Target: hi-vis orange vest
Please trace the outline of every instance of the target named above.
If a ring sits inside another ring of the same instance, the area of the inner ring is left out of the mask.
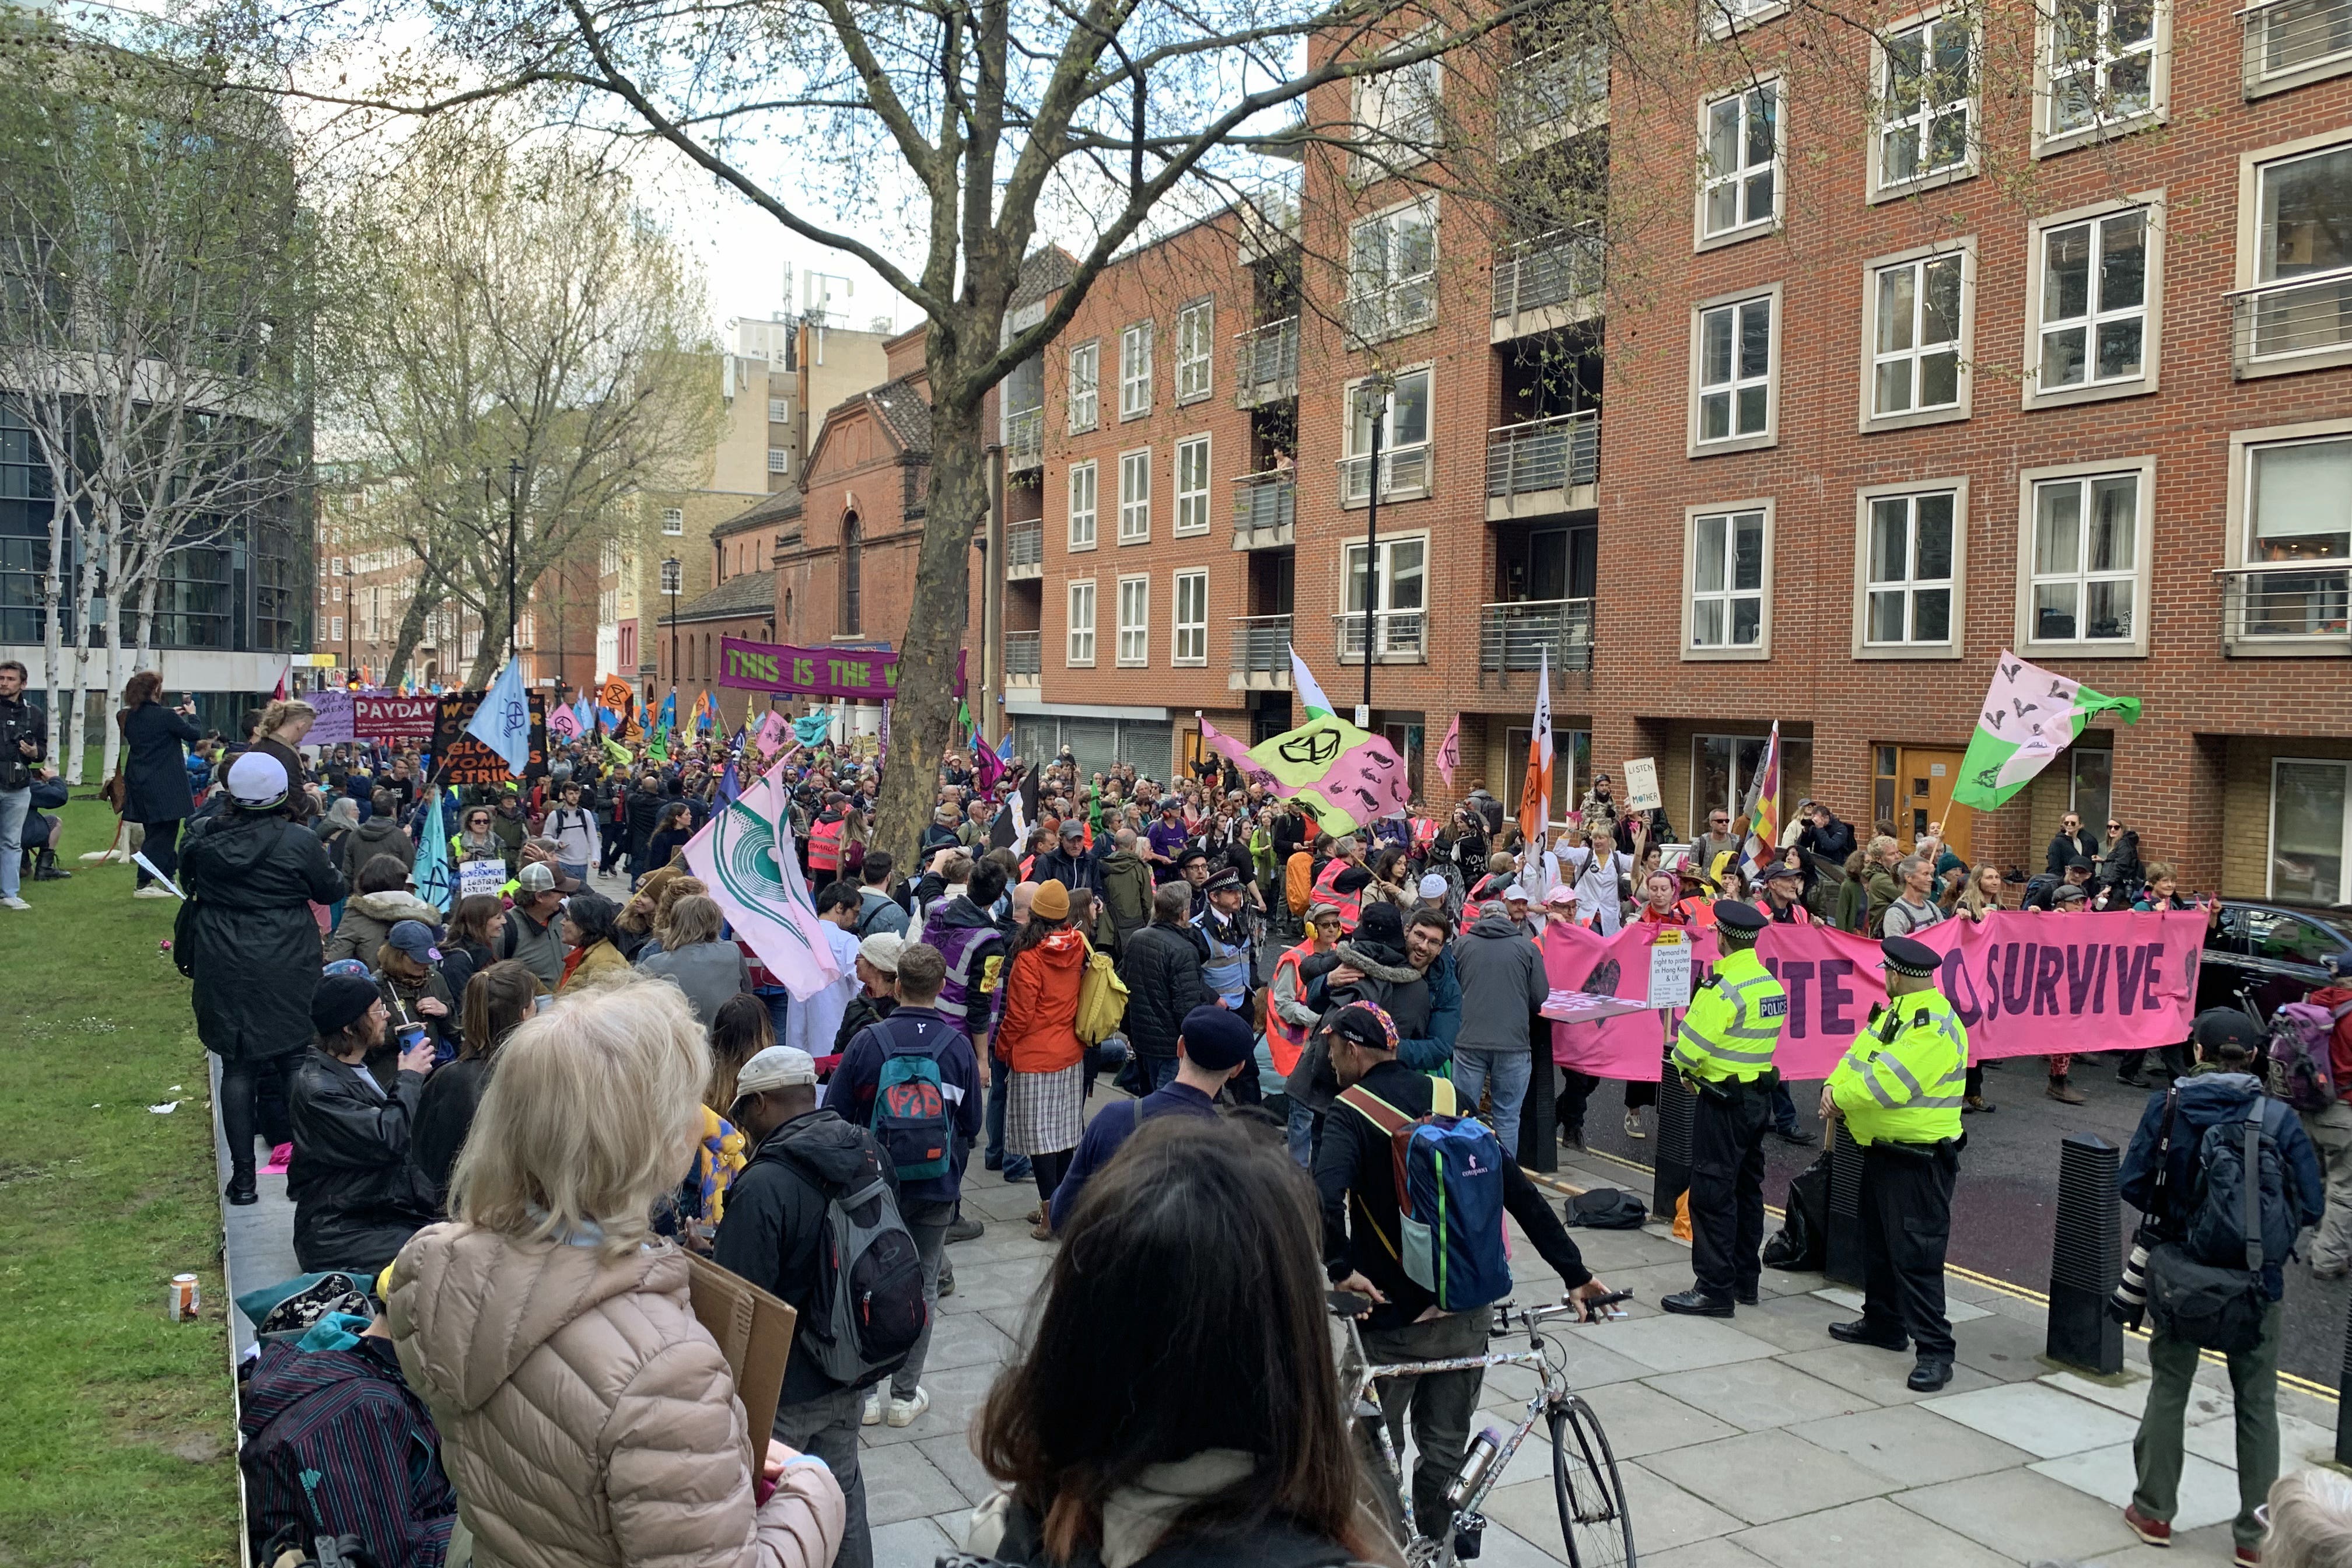
[[[1341,910],[1345,926],[1351,931],[1360,921],[1362,890],[1343,894],[1334,885],[1339,873],[1351,868],[1349,862],[1334,857],[1315,881],[1312,901],[1330,904]]]
[[[813,871],[838,871],[841,857],[841,843],[844,823],[839,817],[829,823],[821,820],[812,824],[808,835],[810,866]]]
[[[1303,993],[1304,989],[1298,972],[1301,958],[1314,952],[1312,937],[1282,953],[1276,963],[1265,1015],[1267,1046],[1277,1072],[1286,1077],[1294,1071],[1309,1037],[1309,1026],[1290,1024],[1272,1005],[1271,987],[1278,983],[1286,966],[1291,971],[1294,985]]]

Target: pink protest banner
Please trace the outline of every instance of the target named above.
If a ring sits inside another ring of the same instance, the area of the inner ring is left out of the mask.
[[[2080,1049],[2157,1048],[2188,1037],[2206,921],[2201,912],[2054,914],[2003,911],[1982,922],[1947,921],[1919,939],[1945,957],[1938,985],[1968,1030],[1974,1058],[2046,1055]],[[1776,1058],[1785,1078],[1818,1080],[1834,1067],[1885,997],[1876,942],[1822,925],[1773,925],[1759,940],[1758,953],[1790,994],[1787,1025]],[[1556,923],[1545,931],[1546,971],[1554,989],[1631,999],[1646,998],[1653,928],[1633,924],[1613,938]],[[1591,1023],[1554,1023],[1554,1061],[1600,1077],[1654,1080],[1660,1074],[1663,1032],[1655,1013],[1638,1013]],[[1713,932],[1696,933],[1694,960],[1709,963],[1717,952]]]

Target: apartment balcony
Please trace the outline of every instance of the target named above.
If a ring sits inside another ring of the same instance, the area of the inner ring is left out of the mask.
[[[1498,153],[1505,160],[1521,156],[1562,139],[1607,123],[1609,116],[1609,58],[1606,46],[1578,41],[1556,44],[1515,59],[1506,74],[1496,110]]]
[[[1427,663],[1426,616],[1421,609],[1378,611],[1370,618],[1376,663]],[[1334,615],[1339,662],[1362,664],[1364,657],[1367,616],[1361,610]]]
[[[1244,331],[1235,335],[1235,406],[1247,409],[1297,397],[1299,344],[1299,320],[1295,316]]]
[[[1043,576],[1044,532],[1042,520],[1010,523],[1005,529],[1006,549],[1006,581],[1037,580]]]
[[[1003,635],[1005,681],[1008,689],[1018,688],[1035,689],[1040,683],[1042,665],[1042,632],[1034,629],[1023,631],[1007,630]]]
[[[1381,497],[1383,503],[1423,499],[1430,494],[1433,460],[1431,444],[1423,442],[1382,451]],[[1340,505],[1356,508],[1367,504],[1370,498],[1371,459],[1369,455],[1339,458]]]
[[[1598,412],[1589,410],[1541,420],[1504,426],[1489,431],[1486,469],[1486,513],[1489,522],[1548,516],[1595,507],[1600,432]]]
[[[2216,572],[2222,592],[2222,642],[2225,654],[2236,657],[2344,657],[2352,654],[2352,622],[2347,622],[2347,610],[2352,610],[2352,564],[2282,562]]]
[[[1295,543],[1296,470],[1285,469],[1259,472],[1238,477],[1234,480],[1234,550],[1238,551],[1289,547]]]
[[[2352,361],[2352,268],[2342,268],[2235,290],[2231,295],[2233,358],[2237,375],[2241,378],[2289,372]]]
[[[1013,473],[1043,467],[1043,407],[1037,407],[1008,414],[1003,420],[1003,440],[1007,470]]]
[[[1507,687],[1513,673],[1535,672],[1548,661],[1551,671],[1588,670],[1592,668],[1592,599],[1578,599],[1490,604],[1481,607],[1480,654],[1481,686],[1490,674],[1500,678],[1496,684]]]
[[[1602,310],[1603,245],[1597,226],[1556,231],[1516,243],[1496,252],[1494,264],[1491,341],[1496,343],[1557,330],[1598,317]]]
[[[1290,657],[1292,616],[1286,614],[1231,618],[1233,643],[1228,681],[1229,689],[1288,691],[1291,688]]]
[[[1238,220],[1238,261],[1246,267],[1297,249],[1301,227],[1301,194],[1291,182],[1276,180],[1249,191],[1234,206]]]
[[[2248,6],[2238,13],[2242,29],[2243,96],[2250,99],[2282,90],[2352,68],[2352,0],[2271,0]]]

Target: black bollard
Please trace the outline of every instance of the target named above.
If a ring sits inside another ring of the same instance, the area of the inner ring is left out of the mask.
[[[2339,1377],[2339,1405],[2334,1458],[2338,1465],[2352,1465],[2352,1399],[2342,1398],[2340,1391],[2352,1388],[2352,1314],[2348,1314],[2342,1367]]]
[[[1688,1188],[1690,1177],[1695,1098],[1669,1063],[1658,1085],[1654,1147],[1653,1217],[1671,1224],[1675,1219],[1676,1204]]]
[[[2106,1310],[2121,1274],[2118,1181],[2120,1151],[2095,1134],[2077,1133],[2063,1140],[2047,1321],[2046,1355],[2052,1360],[2105,1375],[2120,1373],[2124,1365],[2122,1327]]]
[[[1559,1167],[1559,1146],[1556,1125],[1557,1109],[1556,1085],[1559,1070],[1550,1060],[1549,1021],[1543,1021],[1537,1041],[1535,1065],[1522,1108],[1517,1159],[1524,1170],[1546,1173],[1556,1173]]]
[[[1832,1280],[1859,1289],[1866,1285],[1866,1271],[1860,1215],[1863,1152],[1842,1117],[1833,1120],[1827,1224],[1825,1277]]]

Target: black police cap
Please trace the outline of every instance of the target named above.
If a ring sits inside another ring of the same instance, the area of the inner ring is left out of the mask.
[[[1940,969],[1943,959],[1932,949],[1911,937],[1896,936],[1885,939],[1881,944],[1885,970],[1891,973],[1917,978],[1931,977]]]
[[[1767,917],[1752,905],[1743,901],[1725,900],[1715,902],[1713,910],[1718,927],[1729,931],[1752,935],[1761,932],[1769,922]]]

